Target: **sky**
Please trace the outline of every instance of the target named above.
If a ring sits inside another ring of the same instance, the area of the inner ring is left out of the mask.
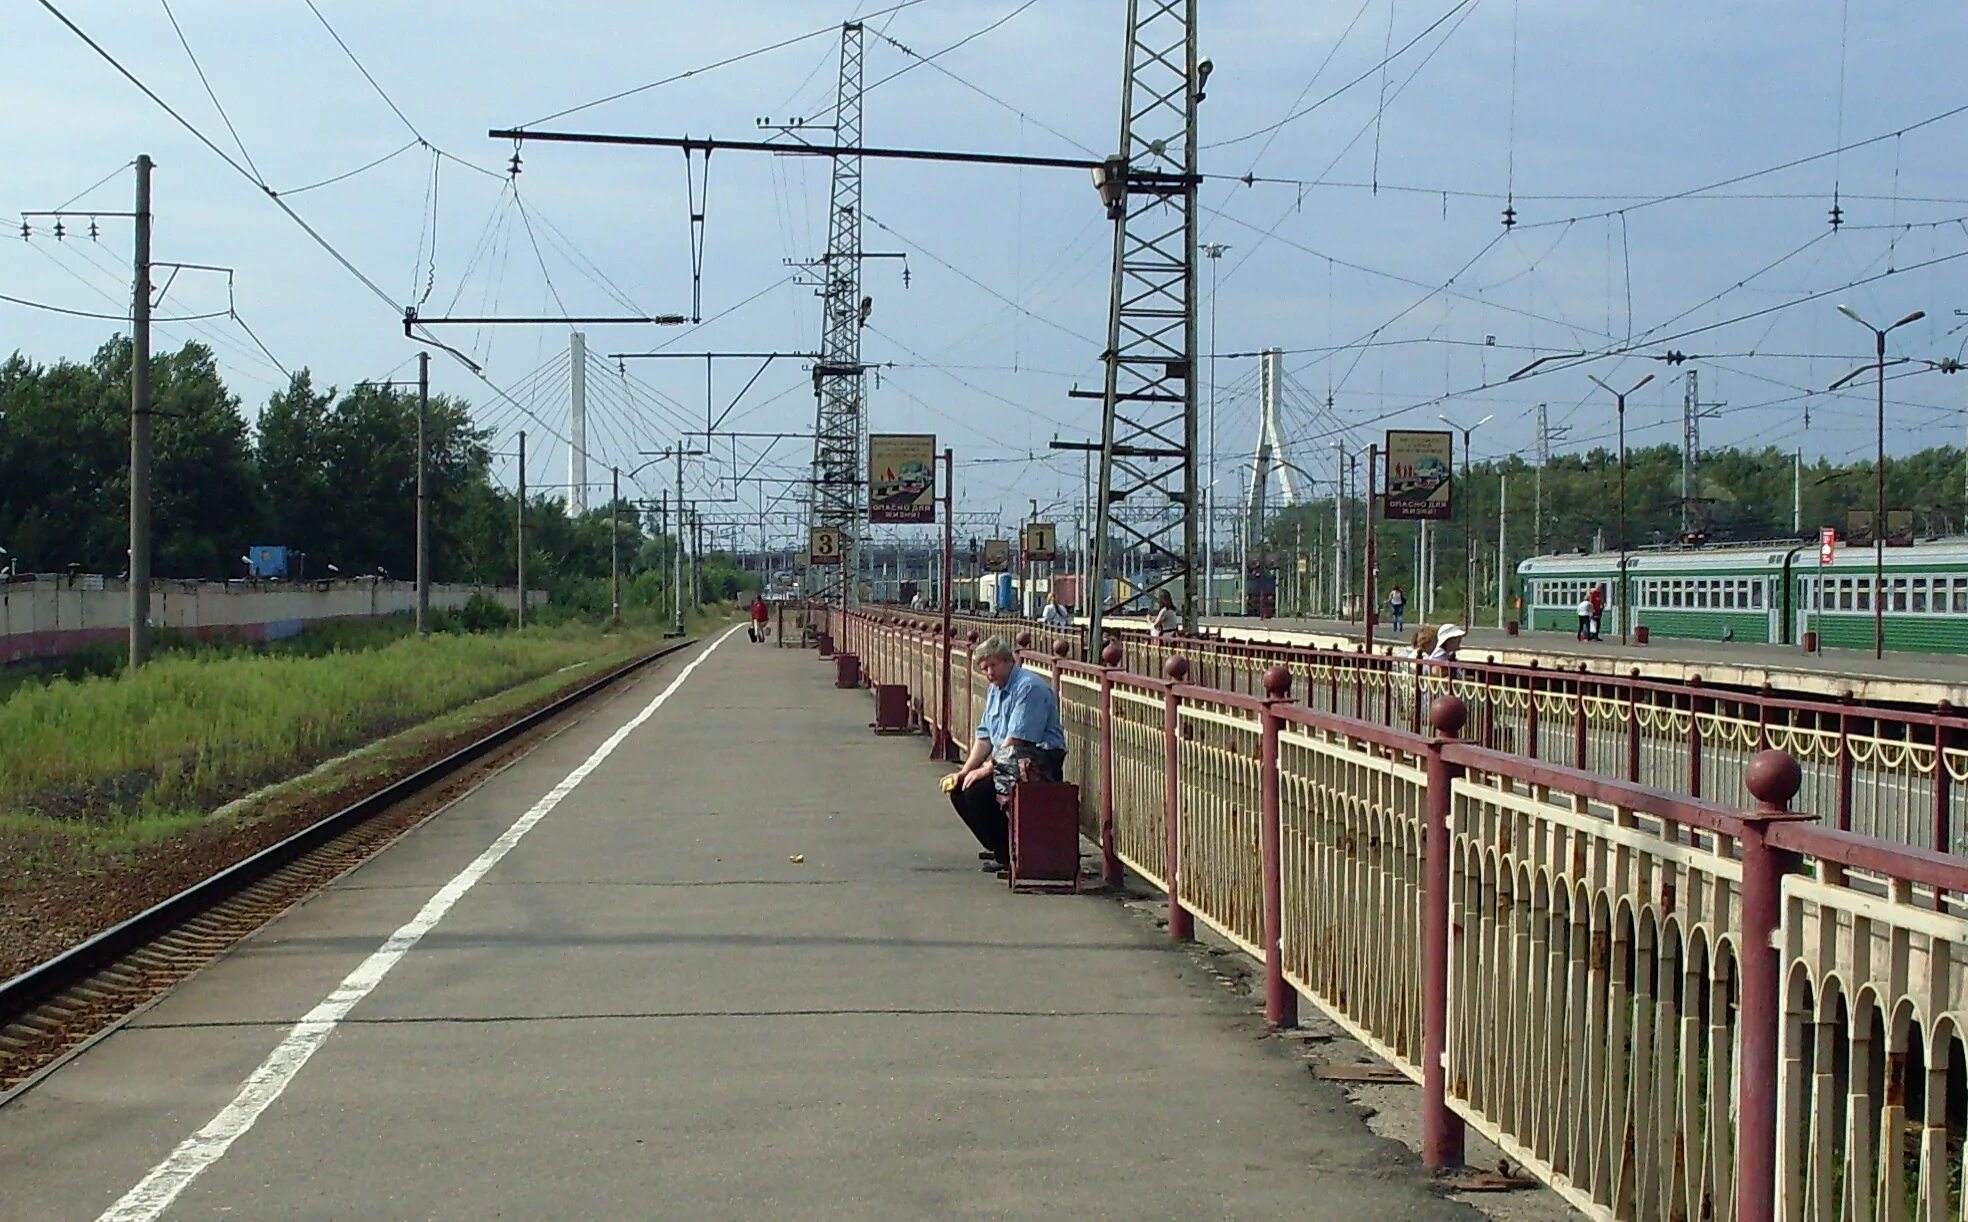
[[[1930,367],[1968,346],[1967,94],[1930,48],[1968,43],[1968,8],[1941,0],[1742,0],[1710,5],[1542,0],[1341,0],[1328,4],[1202,1],[1198,47],[1215,65],[1201,109],[1200,241],[1226,247],[1200,268],[1205,464],[1219,506],[1236,501],[1258,436],[1257,350],[1284,349],[1280,420],[1290,460],[1319,482],[1332,472],[1335,442],[1362,449],[1387,428],[1474,424],[1473,457],[1536,453],[1536,406],[1546,403],[1558,453],[1613,445],[1612,398],[1586,375],[1623,387],[1655,375],[1627,404],[1628,445],[1679,443],[1686,372],[1699,373],[1704,445],[1773,445],[1839,461],[1867,458],[1876,443],[1871,383],[1824,391],[1872,355],[1872,337],[1835,310],[1842,302],[1876,325],[1926,310],[1892,337],[1888,451],[1962,443],[1968,382]],[[690,314],[692,191],[704,212],[700,326],[589,325],[589,480],[635,470],[624,491],[655,497],[672,472],[647,456],[706,426],[705,361],[620,358],[624,352],[809,351],[820,342],[820,301],[797,265],[825,252],[829,163],[728,150],[688,162],[679,150],[525,144],[517,177],[495,127],[760,140],[763,121],[828,122],[838,86],[840,22],[867,15],[864,141],[876,145],[1091,158],[1117,149],[1126,4],[1113,0],[729,0],[721,4],[575,2],[533,7],[339,0],[12,0],[0,59],[0,299],[0,348],[40,362],[88,358],[128,313],[131,227],[132,158],[154,157],[155,259],[232,270],[161,272],[156,345],[209,344],[249,420],[303,366],[320,386],[414,376],[401,316]],[[1113,234],[1083,171],[866,161],[863,212],[866,262],[871,431],[933,432],[957,452],[960,513],[1071,518],[1083,461],[1047,443],[1099,436],[1099,404],[1068,393],[1099,384]],[[511,484],[516,431],[527,430],[531,486],[567,481],[568,326],[442,326],[432,332],[483,366],[483,376],[437,351],[432,389],[471,401]],[[810,441],[723,437],[686,474],[690,492],[784,540],[800,527],[789,482],[807,474]],[[798,360],[712,363],[711,395],[726,431],[810,433],[812,382]],[[63,16],[159,98],[153,101],[63,21]],[[49,219],[24,212],[74,209],[58,242]]]

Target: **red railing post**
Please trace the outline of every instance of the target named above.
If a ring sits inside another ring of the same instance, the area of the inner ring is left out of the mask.
[[[1275,707],[1289,700],[1291,679],[1288,669],[1274,665],[1262,674],[1266,698],[1262,722],[1260,773],[1261,786],[1260,849],[1262,864],[1262,925],[1266,1020],[1274,1029],[1297,1025],[1297,992],[1285,979],[1282,942],[1282,853],[1280,729],[1282,724]]]
[[[1946,720],[1952,717],[1953,710],[1950,702],[1942,699],[1937,706],[1937,714],[1942,720],[1936,723],[1934,729],[1935,755],[1932,773],[1933,798],[1932,811],[1932,850],[1942,853],[1951,853],[1950,773],[1947,766],[1946,753],[1950,743],[1950,734]]]
[[[1767,832],[1771,824],[1808,819],[1787,810],[1802,782],[1799,763],[1784,752],[1765,750],[1752,757],[1745,782],[1758,801],[1757,811],[1745,815],[1741,834],[1742,890],[1742,940],[1740,950],[1740,1061],[1737,1079],[1737,1152],[1735,1218],[1739,1222],[1775,1222],[1777,1192],[1777,1092],[1780,1079],[1778,1045],[1783,1013],[1780,986],[1781,954],[1774,940],[1781,922],[1783,877],[1799,868],[1797,856],[1767,843]]]
[[[1464,1158],[1464,1121],[1448,1106],[1445,1058],[1449,1025],[1448,983],[1451,948],[1450,905],[1453,783],[1461,770],[1447,761],[1442,753],[1445,742],[1457,738],[1467,721],[1468,709],[1460,698],[1446,694],[1431,703],[1429,721],[1433,734],[1425,746],[1428,776],[1423,874],[1423,1084],[1422,1149],[1425,1166],[1435,1169],[1462,1165]]]
[[[1180,898],[1181,861],[1180,848],[1180,782],[1179,778],[1180,700],[1175,691],[1175,685],[1185,682],[1190,672],[1187,660],[1178,656],[1170,656],[1164,666],[1164,673],[1169,682],[1165,690],[1164,741],[1165,760],[1164,815],[1166,855],[1167,927],[1171,940],[1188,941],[1193,939],[1193,918],[1182,906]]]
[[[1641,738],[1637,707],[1639,692],[1639,670],[1632,667],[1629,671],[1627,691],[1627,754],[1626,779],[1632,783],[1639,783],[1641,768]]]
[[[1588,717],[1586,701],[1587,690],[1585,673],[1587,668],[1582,662],[1579,666],[1580,677],[1576,682],[1575,735],[1575,757],[1574,766],[1581,771],[1587,770],[1588,734]]]
[[[1099,827],[1103,880],[1108,887],[1117,888],[1123,884],[1123,873],[1116,847],[1114,793],[1114,719],[1113,678],[1124,659],[1124,652],[1119,644],[1110,642],[1103,649],[1100,660],[1103,664],[1100,683],[1100,788]]]
[[[1530,759],[1535,760],[1539,759],[1539,708],[1537,676],[1538,661],[1534,657],[1529,664],[1531,673],[1525,676],[1525,688],[1528,696],[1526,742],[1525,754]]]
[[[1701,724],[1700,719],[1703,712],[1704,699],[1700,694],[1702,687],[1701,675],[1693,675],[1688,679],[1690,724],[1688,734],[1689,772],[1689,796],[1700,798],[1702,794],[1703,770],[1703,758]]]

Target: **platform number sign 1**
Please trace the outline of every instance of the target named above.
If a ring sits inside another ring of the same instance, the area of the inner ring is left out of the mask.
[[[1052,523],[1031,523],[1024,526],[1023,550],[1027,560],[1051,562],[1057,559],[1057,547],[1056,526]]]
[[[837,565],[841,563],[841,530],[833,527],[813,527],[810,534],[809,565]]]

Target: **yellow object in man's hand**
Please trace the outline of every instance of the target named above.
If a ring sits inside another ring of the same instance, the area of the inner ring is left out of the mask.
[[[962,775],[961,773],[951,773],[945,775],[941,780],[941,789],[947,793],[955,790]]]

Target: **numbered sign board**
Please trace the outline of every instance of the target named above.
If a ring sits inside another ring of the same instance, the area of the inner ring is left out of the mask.
[[[839,565],[842,560],[842,531],[833,527],[815,527],[811,529],[808,561],[810,565]]]
[[[1022,549],[1026,558],[1033,561],[1053,561],[1057,559],[1057,548],[1056,525],[1052,523],[1030,523],[1023,528]]]

